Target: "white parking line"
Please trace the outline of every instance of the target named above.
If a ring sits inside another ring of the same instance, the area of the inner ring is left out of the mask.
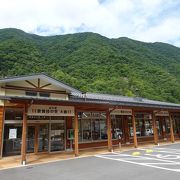
[[[159,161],[172,163],[176,163],[176,161],[167,160],[163,159],[159,159],[155,157],[151,157],[139,156],[135,156],[126,154],[126,157],[128,155],[130,157],[134,157],[134,159],[137,158],[143,158],[147,160],[154,160]],[[113,159],[114,159],[114,158],[113,157]]]
[[[175,160],[180,159],[180,156],[176,155],[170,155],[156,154],[146,154],[144,155],[155,157],[160,159],[173,160],[174,159]]]
[[[117,161],[124,162],[137,165],[150,167],[154,168],[159,169],[170,171],[176,172],[180,173],[180,169],[174,169],[162,167],[149,164],[145,163],[141,163],[127,160],[123,159],[117,159],[104,156],[98,155],[95,156],[101,158],[105,159]]]
[[[176,155],[180,155],[180,153],[173,152],[169,151],[159,150],[154,149],[154,152],[162,152],[171,154]],[[145,151],[149,149],[144,148],[136,148],[139,150],[144,150]]]
[[[167,150],[173,152],[179,152],[180,154],[180,150],[178,149],[167,148],[163,148],[155,147],[155,149],[160,150]]]
[[[161,165],[179,165],[180,163],[180,162],[175,162],[173,163],[145,163],[148,164]]]

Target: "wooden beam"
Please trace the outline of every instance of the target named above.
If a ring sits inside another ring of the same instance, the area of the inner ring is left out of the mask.
[[[26,82],[35,88],[38,88],[36,85],[31,82],[27,80],[25,80]]]
[[[107,125],[107,129],[108,143],[108,151],[111,152],[112,150],[112,137],[111,126],[111,122],[110,113],[108,109],[106,112],[106,115]]]
[[[135,113],[133,109],[132,111],[132,122],[133,130],[134,138],[133,136],[134,140],[134,147],[137,148],[138,146],[137,139],[136,130],[136,126]]]
[[[158,135],[156,123],[156,117],[153,111],[152,113],[152,122],[153,128],[154,140],[154,144],[157,145],[158,143]]]
[[[38,152],[38,138],[39,130],[39,126],[37,123],[35,126],[35,134],[34,147],[34,153],[37,154]]]
[[[52,93],[59,94],[66,94],[66,91],[51,90],[47,89],[34,88],[26,87],[17,86],[9,85],[5,85],[7,86],[2,86],[3,89],[20,90],[27,91],[44,92]]]
[[[170,128],[170,132],[171,142],[174,143],[175,142],[174,135],[173,125],[172,114],[170,112],[169,114]]]
[[[23,124],[22,133],[22,137],[21,152],[21,164],[24,165],[26,164],[26,144],[27,130],[27,105],[24,106],[23,117]]]
[[[74,150],[76,158],[79,154],[79,150],[78,137],[78,113],[75,109],[74,123],[74,147],[75,149]]]
[[[44,89],[43,88],[51,85],[53,84],[50,83],[46,84],[40,87],[40,89]]]

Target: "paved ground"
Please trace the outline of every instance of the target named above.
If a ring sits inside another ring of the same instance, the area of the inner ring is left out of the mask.
[[[152,149],[135,149],[131,150],[121,153],[116,152],[116,153],[101,154],[96,156],[88,157],[50,163],[46,164],[38,165],[25,166],[25,167],[9,169],[0,171],[0,180],[60,180],[58,179],[65,180],[115,180],[119,179],[126,180],[150,180],[154,179],[163,180],[167,179],[174,180],[180,180],[180,143],[164,146],[157,146]]]

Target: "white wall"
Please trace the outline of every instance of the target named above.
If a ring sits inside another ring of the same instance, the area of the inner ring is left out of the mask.
[[[1,88],[1,86],[6,86],[3,84],[1,85],[0,84],[0,96],[12,96],[25,97],[26,95],[24,90],[19,90],[7,89]],[[21,87],[34,88],[34,87],[25,81],[17,81],[13,82],[10,82],[5,85],[17,86]],[[50,95],[50,99],[58,99],[67,100],[69,99],[67,94],[61,94],[51,93]],[[54,90],[65,91],[65,89],[57,87],[58,86],[52,85],[50,85],[42,89]],[[40,86],[47,85],[45,84],[51,83],[43,80],[40,80]],[[35,80],[31,80],[29,81],[37,86],[38,86],[38,80],[36,79]]]

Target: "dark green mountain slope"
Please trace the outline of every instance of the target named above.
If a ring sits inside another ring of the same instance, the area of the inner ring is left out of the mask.
[[[139,96],[159,100],[180,103],[180,48],[164,43],[146,43],[132,40],[127,38],[109,39],[94,33],[83,33],[45,37],[29,34],[16,29],[0,29],[0,76],[2,77],[7,76],[29,74],[40,72],[44,72],[56,78],[72,85],[82,90],[86,91],[108,93],[125,95],[130,96]]]

